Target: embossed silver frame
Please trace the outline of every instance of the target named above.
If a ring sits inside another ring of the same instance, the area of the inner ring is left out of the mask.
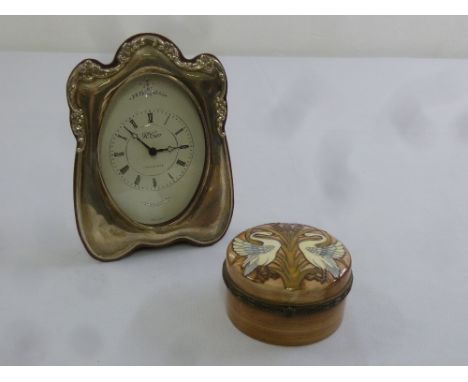
[[[227,115],[227,78],[223,67],[217,58],[209,54],[201,54],[191,59],[186,59],[174,43],[159,34],[140,34],[127,39],[119,48],[112,63],[105,65],[93,59],[85,59],[74,68],[67,82],[67,97],[70,110],[70,124],[77,141],[74,174],[74,200],[76,221],[79,233],[84,245],[91,256],[102,261],[116,260],[128,255],[140,247],[160,247],[179,242],[186,242],[198,245],[210,245],[222,238],[228,228],[232,215],[234,201],[232,175],[227,141],[224,128]],[[98,162],[98,139],[103,116],[114,92],[130,77],[143,72],[149,72],[173,77],[185,85],[197,102],[202,118],[207,146],[204,172],[195,196],[185,210],[170,222],[153,226],[136,223],[127,218],[115,207],[102,182]]]

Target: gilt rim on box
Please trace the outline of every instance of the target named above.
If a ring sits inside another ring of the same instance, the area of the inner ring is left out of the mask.
[[[226,260],[223,263],[223,270],[222,275],[226,286],[231,293],[245,303],[256,308],[273,313],[280,314],[286,316],[315,313],[332,308],[342,302],[347,296],[352,288],[353,278],[352,272],[347,283],[347,284],[342,293],[341,293],[335,297],[319,303],[295,305],[289,304],[277,304],[256,298],[246,293],[237,286],[235,284],[231,279],[227,271],[226,264]]]

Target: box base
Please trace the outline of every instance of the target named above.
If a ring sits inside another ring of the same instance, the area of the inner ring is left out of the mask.
[[[259,309],[245,303],[235,296],[229,291],[227,291],[227,312],[230,319],[236,328],[253,338],[265,342],[278,345],[289,346],[293,346],[310,344],[321,340],[329,336],[336,331],[342,322],[345,304],[345,300],[331,308],[319,312],[307,314],[298,314],[287,316]]]

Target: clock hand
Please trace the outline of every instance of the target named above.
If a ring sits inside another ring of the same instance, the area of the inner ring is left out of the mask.
[[[139,138],[137,134],[129,130],[127,127],[123,126],[129,133],[132,137],[144,145],[148,150],[148,151],[151,156],[155,156],[159,150],[156,150],[155,148],[148,145],[142,140]]]
[[[167,148],[161,149],[157,149],[157,152],[162,152],[166,151],[171,152],[176,149],[185,149],[191,147],[188,145],[183,145],[176,147],[168,146]]]

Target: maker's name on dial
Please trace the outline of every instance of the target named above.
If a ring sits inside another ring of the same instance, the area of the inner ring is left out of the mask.
[[[150,207],[154,208],[159,207],[165,204],[171,200],[171,197],[167,196],[165,197],[164,197],[159,201],[155,202],[151,201],[142,201],[141,204],[142,204],[146,207]]]

